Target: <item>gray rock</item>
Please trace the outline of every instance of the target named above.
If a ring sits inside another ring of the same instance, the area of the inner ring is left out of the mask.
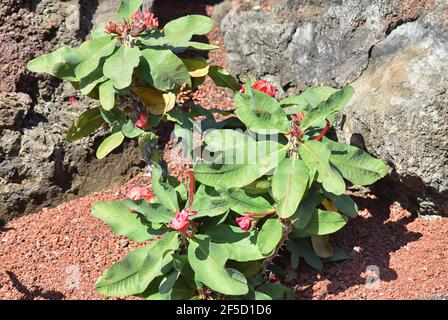
[[[18,93],[0,92],[0,128],[9,129],[16,129],[20,127],[23,123],[28,112],[31,108],[32,101],[28,95],[23,93]]]
[[[448,4],[446,0],[422,1],[371,1],[357,0],[337,1],[291,0],[275,2],[266,8],[266,1],[246,1],[240,6],[232,9],[221,23],[231,71],[239,77],[249,72],[272,80],[288,94],[297,92],[310,85],[319,84],[338,86],[352,83],[356,93],[354,99],[344,112],[339,125],[338,136],[341,140],[357,145],[386,161],[393,169],[390,177],[379,188],[397,197],[411,209],[418,209],[424,213],[448,213],[448,112],[447,73],[448,69],[447,28]]]

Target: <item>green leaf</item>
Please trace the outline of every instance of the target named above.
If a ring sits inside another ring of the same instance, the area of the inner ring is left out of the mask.
[[[108,80],[108,78],[107,77],[103,75],[103,66],[101,63],[93,72],[89,74],[85,77],[81,79],[79,84],[80,86],[80,90],[83,94],[88,95],[99,84],[104,82]]]
[[[76,66],[75,70],[76,78],[81,79],[87,76],[91,73],[96,70],[99,65],[102,58],[110,56],[114,51],[116,47],[117,39],[110,36],[103,36],[84,42],[80,48],[87,57],[86,59]]]
[[[258,291],[265,294],[274,300],[292,300],[294,297],[294,290],[279,283],[272,283],[266,282],[256,288],[256,291]]]
[[[114,89],[112,81],[111,82],[110,80],[103,83],[99,86],[99,90],[100,100],[101,105],[104,110],[108,111],[114,108],[115,104],[115,89]]]
[[[329,235],[325,235],[321,236],[312,235],[311,237],[311,241],[312,247],[314,251],[320,258],[325,259],[330,257],[334,254],[334,250],[329,240],[330,240]]]
[[[137,74],[151,86],[161,91],[166,92],[176,90],[184,84],[191,85],[191,79],[188,71],[182,60],[169,50],[160,48],[150,48],[142,51],[142,56],[143,58],[141,63],[137,69]]]
[[[304,163],[300,159],[290,158],[285,158],[275,170],[272,180],[272,191],[274,199],[278,202],[277,215],[282,218],[288,218],[294,214],[298,207],[307,189],[309,176],[308,170]]]
[[[315,168],[318,172],[318,181],[321,182],[326,191],[339,195],[345,193],[345,182],[338,172],[330,166],[330,158],[331,152],[326,145],[318,141],[308,140],[301,144],[299,148],[299,152],[302,159],[306,166],[310,169]]]
[[[80,79],[76,76],[75,71],[75,67],[86,58],[79,50],[79,48],[74,48],[63,47],[51,53],[44,55],[38,57],[28,62],[27,67],[31,72],[45,73],[49,74],[61,79],[69,81],[79,81]]]
[[[304,230],[310,234],[315,235],[324,235],[333,233],[341,229],[347,222],[348,218],[336,212],[329,211],[325,211],[318,208],[314,213],[309,223]]]
[[[341,173],[349,181],[356,185],[369,185],[384,177],[388,172],[388,166],[382,161],[371,156],[367,153],[355,147],[325,139],[323,142],[331,151],[330,161]]]
[[[290,261],[291,259],[291,266],[293,269],[297,269],[299,265],[301,254],[300,256],[300,251],[293,239],[288,239],[286,242],[286,248],[291,254]]]
[[[307,89],[302,93],[298,95],[286,98],[280,101],[280,106],[286,106],[297,105],[296,112],[299,112],[308,108],[312,109],[317,107],[321,103],[327,100],[331,95],[337,91],[337,90],[330,87],[322,86],[312,87]]]
[[[228,259],[243,262],[263,259],[265,257],[261,252],[257,245],[257,235],[254,231],[250,232],[242,231],[239,227],[222,224],[220,225],[213,225],[206,229],[204,233],[210,237],[213,243],[223,247],[228,251]]]
[[[350,100],[354,93],[352,86],[347,86],[342,89],[332,94],[327,100],[322,102],[315,108],[310,111],[305,117],[301,123],[301,130],[305,131],[306,130],[312,127],[317,127],[328,117],[338,111],[342,110],[345,106]]]
[[[191,77],[195,78],[199,78],[203,77],[207,75],[209,71],[209,66],[204,58],[200,57],[196,57],[194,58],[183,58],[182,60],[188,71]]]
[[[143,3],[143,0],[122,0],[118,11],[119,16],[123,18],[123,20],[127,21],[128,20],[133,16]]]
[[[151,171],[152,175],[152,188],[155,195],[158,201],[166,208],[173,212],[179,211],[179,207],[178,203],[177,194],[175,190],[171,186],[166,183],[160,183],[160,179],[162,176],[162,169],[158,166],[153,166]]]
[[[179,243],[178,234],[176,231],[172,231],[165,234],[161,239],[157,241],[148,253],[138,273],[139,281],[139,292],[143,292],[155,278],[166,273],[165,269],[172,270],[173,252],[179,248]]]
[[[121,145],[124,140],[124,136],[122,132],[121,131],[113,133],[104,140],[102,142],[98,148],[96,153],[97,159],[101,159],[105,158],[108,154]]]
[[[217,86],[222,87],[229,88],[235,92],[239,91],[240,86],[238,82],[228,71],[223,68],[219,66],[213,65],[214,66],[210,66],[208,75],[209,75]]]
[[[73,142],[89,135],[96,131],[105,122],[101,115],[99,108],[95,107],[86,111],[79,116],[74,122],[73,126],[69,130],[66,137],[67,141]]]
[[[212,30],[213,26],[213,20],[208,17],[200,15],[189,15],[171,21],[166,24],[163,30],[167,39],[169,39],[170,43],[177,44],[181,44],[186,43],[191,40],[193,35],[204,35],[208,33]]]
[[[109,36],[109,34],[105,33],[105,28],[108,23],[107,21],[103,21],[103,22],[98,23],[91,32],[90,36],[91,34],[92,39],[95,39],[106,36]]]
[[[105,76],[109,78],[112,82],[115,88],[119,90],[127,88],[131,85],[134,68],[138,66],[140,62],[140,57],[142,54],[139,49],[135,47],[131,47],[121,46],[113,55],[108,58],[104,64],[103,71]]]
[[[237,164],[212,165],[204,164],[198,164],[194,167],[196,179],[201,183],[215,187],[225,187],[229,188],[236,187],[242,187],[256,180],[277,166],[279,162],[285,158],[286,154],[286,146],[277,143],[273,141],[261,141],[257,142],[249,143],[245,146],[232,149],[233,158],[227,159],[233,163]]]
[[[258,241],[257,243],[260,250],[263,254],[267,255],[272,253],[280,241],[282,237],[283,227],[282,223],[277,219],[270,219],[265,222],[260,231],[258,237]]]
[[[317,206],[321,203],[324,198],[317,190],[313,188],[308,193],[299,206],[297,210],[291,218],[292,221],[295,228],[302,229],[306,227],[310,221],[315,211]]]
[[[260,196],[251,196],[246,193],[243,189],[235,188],[230,189],[219,189],[217,190],[228,202],[231,209],[236,212],[240,214],[245,214],[245,212],[263,213],[275,210],[267,200]]]
[[[135,214],[131,213],[128,207],[121,202],[115,201],[107,202],[103,201],[95,204],[92,210],[92,215],[107,223],[117,235],[125,236],[133,241],[140,242],[151,239],[151,235],[147,231],[148,225]]]
[[[155,242],[136,249],[127,255],[125,259],[115,264],[104,272],[102,276],[96,281],[96,291],[105,295],[115,297],[132,295],[141,292],[140,290],[138,273],[146,257],[153,246],[154,246]]]
[[[224,247],[211,242],[209,236],[197,235],[196,237],[190,240],[190,244],[188,248],[188,257],[190,265],[195,272],[195,279],[215,291],[228,295],[243,295],[248,293],[247,279],[241,273],[235,270],[225,268],[225,264],[228,259],[229,254]]]
[[[323,264],[321,260],[312,249],[309,238],[298,238],[300,239],[295,239],[293,240],[298,251],[295,253],[301,257],[303,257],[306,263],[313,268],[319,271],[323,270]]]
[[[246,148],[255,142],[254,138],[237,130],[227,129],[222,130],[212,130],[206,134],[205,139],[206,144],[209,151],[216,152],[228,150],[237,150],[242,148]]]
[[[123,203],[130,209],[143,215],[145,219],[151,222],[159,224],[163,223],[166,224],[170,222],[173,218],[173,212],[162,205],[158,203],[152,203],[144,202],[140,204],[134,202],[128,199]]]
[[[228,200],[226,199],[212,188],[201,184],[196,192],[194,202],[191,209],[199,212],[191,218],[192,220],[206,216],[211,217],[218,216],[226,212],[230,209],[230,205]]]
[[[336,195],[332,194],[333,193],[324,192],[325,197],[330,200],[337,209],[342,213],[348,216],[353,218],[357,217],[358,213],[358,207],[357,205],[348,195],[344,194],[340,195]]]
[[[122,132],[126,138],[135,138],[139,136],[145,132],[145,131],[135,126],[133,122],[130,120],[128,120],[128,122],[122,126]]]
[[[239,93],[235,96],[236,114],[241,121],[247,126],[247,128],[258,133],[265,133],[269,130],[269,133],[287,133],[292,128],[286,114],[280,106],[277,100],[262,92],[257,90],[250,90],[248,94]]]
[[[220,48],[219,46],[209,44],[200,42],[190,41],[186,43],[186,47],[193,50],[204,51],[216,50]]]

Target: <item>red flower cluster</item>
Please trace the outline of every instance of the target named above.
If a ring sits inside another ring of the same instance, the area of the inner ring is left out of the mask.
[[[144,114],[140,114],[139,116],[139,120],[138,120],[134,123],[135,125],[136,126],[142,129],[147,129],[147,127],[149,119],[148,115]]]
[[[249,231],[252,227],[253,223],[255,220],[252,216],[242,216],[244,217],[240,217],[236,218],[236,222],[237,222],[241,230],[245,231]]]
[[[140,185],[135,185],[128,191],[127,196],[128,198],[134,201],[138,201],[144,199],[147,201],[152,203],[156,197],[150,192],[149,188],[145,187],[141,187]]]
[[[134,37],[138,36],[145,31],[149,29],[156,29],[159,25],[158,18],[155,17],[154,13],[150,12],[148,9],[144,9],[143,13],[139,10],[134,14],[129,22],[125,21],[122,25],[115,22],[111,21],[107,24],[105,28],[105,32],[109,34],[116,34],[120,36],[129,34]]]
[[[252,86],[253,89],[257,90],[269,95],[269,96],[273,97],[276,95],[276,91],[273,85],[268,82],[264,80],[259,80],[255,82],[254,83]],[[243,84],[240,90],[240,91],[242,94],[245,90],[245,84]]]
[[[197,211],[185,209],[184,209],[180,212],[176,211],[175,215],[172,220],[168,225],[171,228],[182,232],[186,232],[188,230],[189,222],[190,224],[189,218],[197,214]]]
[[[300,129],[300,124],[301,122],[304,118],[304,114],[305,113],[301,112],[295,115],[291,115],[291,117],[294,123],[293,122],[292,128],[290,134],[294,136],[299,140],[304,136],[304,132]]]

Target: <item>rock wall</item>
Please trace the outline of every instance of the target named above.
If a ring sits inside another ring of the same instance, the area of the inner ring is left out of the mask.
[[[1,0],[0,5],[0,107],[0,220],[4,221],[21,214],[35,211],[45,206],[56,205],[63,201],[92,192],[118,185],[136,173],[142,166],[139,150],[131,143],[126,144],[123,149],[101,161],[95,159],[95,151],[105,133],[100,131],[94,136],[72,144],[65,141],[64,137],[73,120],[86,109],[94,105],[94,101],[77,94],[71,85],[48,76],[30,73],[26,69],[26,63],[35,56],[52,51],[64,45],[77,46],[89,32],[94,23],[93,18],[96,12],[110,12],[111,6],[114,13],[118,4],[117,0],[76,0],[64,1],[42,0]],[[75,106],[69,105],[69,100],[74,95],[77,99]]]
[[[385,0],[377,1],[359,0],[329,1],[307,0],[270,0],[266,1],[242,1],[229,12],[221,23],[231,71],[235,74],[241,76],[248,72],[270,79],[280,88],[280,96],[297,92],[311,85],[322,84],[337,86],[353,83],[356,93],[354,99],[344,112],[338,127],[338,135],[340,139],[362,147],[371,153],[385,160],[393,169],[390,177],[378,188],[396,197],[411,209],[418,209],[423,213],[448,213],[448,108],[447,104],[448,94],[448,50],[447,44],[448,18],[448,0]]]

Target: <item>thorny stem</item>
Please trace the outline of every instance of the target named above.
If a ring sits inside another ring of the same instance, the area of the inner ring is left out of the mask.
[[[194,201],[195,180],[194,176],[194,172],[195,171],[191,170],[189,172],[189,207],[191,208],[192,205]]]
[[[320,141],[325,135],[329,129],[331,124],[329,120],[328,119],[324,119],[326,120],[326,125],[325,127],[319,135],[312,140]]]
[[[266,258],[262,265],[263,272],[267,271],[267,267],[271,264],[275,258],[279,256],[279,252],[280,250],[283,246],[288,237],[288,235],[292,232],[293,228],[292,229],[291,223],[289,219],[286,219],[282,221],[282,237],[274,252],[270,257]]]

